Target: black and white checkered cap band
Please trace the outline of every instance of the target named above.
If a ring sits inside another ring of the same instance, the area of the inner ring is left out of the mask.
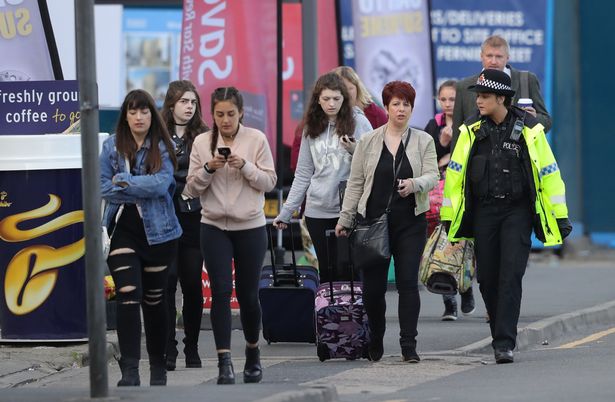
[[[511,91],[512,89],[510,86],[503,84],[499,82],[487,79],[482,76],[478,78],[476,85],[479,85],[483,87],[487,87],[496,90],[506,90]]]

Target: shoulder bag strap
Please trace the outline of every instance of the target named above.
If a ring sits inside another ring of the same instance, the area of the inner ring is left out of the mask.
[[[529,75],[528,71],[521,71],[520,74],[520,96],[517,98],[529,98]]]
[[[116,227],[117,223],[119,220],[124,209],[124,204],[122,203],[119,207],[114,220],[115,221],[112,232],[108,234],[110,238],[112,237]],[[125,163],[125,169],[127,173],[130,173],[130,162],[127,156],[124,157]],[[102,201],[102,205],[101,215],[101,220],[103,215],[104,217],[104,211],[106,206],[106,202],[103,198]]]
[[[399,174],[403,160],[398,164],[394,175],[394,179],[393,182],[395,186],[396,181],[397,183],[397,178]],[[411,131],[409,126],[407,132],[407,137],[404,143],[403,148],[404,154],[405,152],[411,135]],[[395,190],[393,190],[390,195],[388,200],[386,210],[385,210],[388,214],[394,191]]]

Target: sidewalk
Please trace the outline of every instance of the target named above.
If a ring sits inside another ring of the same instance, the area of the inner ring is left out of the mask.
[[[204,349],[204,369],[190,370],[179,368],[182,362],[178,361],[178,370],[169,374],[169,387],[154,388],[146,386],[148,378],[147,361],[142,361],[142,388],[125,390],[114,387],[120,372],[112,357],[116,350],[117,341],[115,332],[108,332],[109,376],[110,395],[121,400],[150,401],[191,400],[260,401],[338,401],[340,396],[358,392],[357,372],[365,376],[377,374],[371,371],[376,370],[390,382],[403,381],[408,384],[408,377],[396,378],[409,367],[397,362],[396,293],[390,290],[387,294],[387,317],[389,324],[385,341],[385,359],[378,363],[333,361],[318,365],[313,345],[290,344],[262,345],[266,378],[263,384],[223,387],[214,384],[217,373],[210,331],[202,331],[201,338]],[[561,261],[544,253],[532,256],[524,281],[524,290],[517,347],[521,351],[536,348],[545,340],[554,340],[574,330],[615,323],[615,259],[608,257],[596,261],[580,258],[569,258]],[[72,401],[89,400],[89,380],[86,369],[79,370],[79,377],[74,377],[75,368],[88,365],[87,344],[58,346],[2,345],[0,349],[0,388],[13,388],[1,390],[0,401],[22,402],[68,400]],[[419,352],[426,360],[410,369],[425,375],[434,370],[456,370],[478,355],[491,355],[488,329],[484,322],[484,308],[475,284],[477,311],[472,317],[462,317],[454,323],[441,323],[442,301],[440,296],[421,291],[421,314],[419,322]],[[240,350],[242,341],[240,331],[233,332],[233,350]],[[243,362],[239,356],[233,359],[239,383]],[[307,379],[302,368],[320,367],[317,373],[311,373]],[[446,361],[436,362],[442,356],[446,356]],[[65,377],[73,375],[69,382]]]

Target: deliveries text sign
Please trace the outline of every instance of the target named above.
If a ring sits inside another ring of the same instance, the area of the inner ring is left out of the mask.
[[[0,82],[0,135],[45,134],[61,133],[79,119],[79,94],[77,81],[26,81],[22,82]]]

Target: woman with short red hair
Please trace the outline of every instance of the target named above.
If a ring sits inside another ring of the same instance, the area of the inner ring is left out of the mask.
[[[418,284],[418,272],[420,259],[426,240],[427,223],[425,213],[430,208],[428,193],[436,184],[439,178],[434,141],[431,136],[423,131],[408,127],[413,108],[416,92],[408,82],[392,81],[383,88],[382,97],[388,116],[387,124],[365,135],[358,143],[353,160],[340,216],[336,229],[337,236],[346,236],[354,225],[356,219],[372,220],[387,212],[389,225],[389,243],[394,260],[396,281],[399,299],[400,344],[404,361],[415,363],[420,361],[416,348],[417,325],[420,307]],[[389,261],[384,259],[381,264],[367,266],[359,261],[354,262],[363,273],[363,298],[369,321],[370,331],[369,360],[379,361],[383,354],[383,338],[386,326],[385,314],[386,308],[385,298]]]

